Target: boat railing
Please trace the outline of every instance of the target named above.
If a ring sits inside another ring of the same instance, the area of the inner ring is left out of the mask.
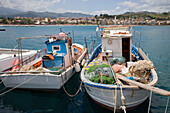
[[[96,32],[94,33],[93,33],[89,36],[86,38],[87,37],[84,38],[85,44],[85,46],[88,50],[88,54],[91,54],[98,45],[99,43],[99,34],[100,33]]]
[[[11,70],[12,68],[21,64],[25,65],[34,60],[39,57],[37,56],[40,56],[41,52],[36,52],[38,53],[31,56],[26,57],[25,60],[24,60],[21,62],[12,66],[5,70],[3,71]]]
[[[19,74],[24,73],[22,74],[26,73],[30,73],[35,74],[41,73],[45,74],[46,73],[59,74],[60,73],[67,68],[70,68],[68,67],[72,66],[72,64],[69,65],[64,68],[59,69],[61,70],[55,71],[33,71],[35,70],[27,71],[12,71],[4,72],[0,72],[0,74]]]
[[[138,31],[131,28],[130,31],[132,34],[132,44],[136,47],[138,48],[138,52],[139,54],[139,49],[140,49],[146,54],[147,54],[146,51],[145,52],[142,46],[141,45],[142,36],[141,38],[142,33]]]

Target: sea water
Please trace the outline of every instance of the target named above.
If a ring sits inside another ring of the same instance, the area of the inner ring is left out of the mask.
[[[0,113],[60,113],[95,113],[114,112],[103,108],[94,102],[93,102],[84,89],[76,96],[72,98],[68,97],[66,93],[62,89],[57,92],[46,92],[23,90],[14,90],[0,97]],[[170,26],[136,26],[132,29],[142,32],[141,43],[140,45],[154,64],[159,78],[159,80],[156,86],[163,89],[170,91],[170,83],[169,85],[170,77],[170,73],[169,75],[170,69]],[[91,34],[92,32],[94,37],[97,26],[38,26],[34,27],[0,27],[6,29],[6,31],[0,31],[0,48],[12,48],[16,47],[17,43],[17,39],[21,37],[28,37],[39,36],[52,35],[56,34],[60,32],[60,27],[64,31],[72,36],[72,32],[74,31],[74,38],[75,42],[84,45],[84,38],[87,37],[87,43],[91,43]],[[150,112],[155,113],[160,113],[165,111],[166,101],[167,103],[167,97],[161,96],[157,94],[153,93],[152,97],[151,106]],[[45,38],[40,38],[38,39],[30,39],[22,40],[22,48],[27,49],[35,49],[44,50],[45,46]],[[65,85],[66,89],[70,94],[74,94],[77,90],[79,86],[80,82],[80,75],[78,72],[71,80]],[[148,98],[145,102],[133,110],[127,111],[129,113],[147,113],[149,101]],[[0,93],[6,91],[3,84],[0,84]],[[99,37],[99,44],[101,40]],[[137,32],[135,35],[138,36]],[[169,110],[170,113],[170,107]]]

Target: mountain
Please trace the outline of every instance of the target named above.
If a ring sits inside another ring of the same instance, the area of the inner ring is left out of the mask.
[[[140,14],[142,13],[145,14],[152,14],[157,12],[151,12],[145,11],[141,11],[139,12],[125,12],[124,15],[137,14],[141,13]]]
[[[170,18],[170,10],[169,12],[165,12],[161,13],[155,12],[142,11],[140,12],[127,12],[121,15],[118,16],[121,17],[129,17],[127,18],[132,17],[138,17],[139,19],[139,17],[151,19],[164,20],[169,20]]]
[[[3,15],[4,15],[7,14],[8,15],[19,13],[22,13],[22,11],[9,8],[4,8],[4,10],[2,8],[0,8],[0,16]],[[5,14],[4,14],[4,12],[5,10]]]
[[[23,17],[35,17],[33,18],[38,17],[44,18],[47,17],[53,18],[64,17],[92,17],[93,15],[84,14],[80,13],[70,13],[72,12],[61,13],[47,12],[39,12],[27,11],[29,12],[24,12],[12,14],[8,14],[8,17],[13,18],[18,16]],[[4,17],[4,15],[0,16],[3,17]]]

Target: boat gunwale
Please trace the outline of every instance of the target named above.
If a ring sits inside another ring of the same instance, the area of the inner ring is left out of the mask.
[[[30,75],[31,76],[36,75],[34,76],[38,75],[43,76],[41,75],[48,76],[60,76],[64,74],[66,73],[64,72],[67,72],[73,68],[75,67],[72,65],[68,68],[68,69],[60,74],[56,75],[57,74],[50,74],[52,73],[56,73],[58,72],[54,72],[50,71],[49,73],[47,72],[42,72],[44,71],[40,72],[37,72],[35,75],[35,72],[30,72],[32,71],[25,73],[21,73],[15,74],[17,73],[12,74],[8,73],[10,74],[2,74],[1,77],[12,76],[22,76],[26,75],[26,76]],[[47,73],[49,74],[44,74]]]
[[[120,87],[123,89],[141,89],[137,86],[133,85],[134,86],[126,85],[121,85],[123,86],[118,85],[106,84],[96,83],[89,81],[91,80],[86,79],[84,73],[85,69],[82,69],[81,74],[81,79],[84,84],[90,86],[100,88],[107,89],[116,90],[114,89],[120,90]],[[155,86],[158,81],[158,77],[156,72],[155,69],[151,69],[151,73],[153,78],[152,81],[148,84],[146,85]],[[101,44],[99,44],[94,50],[91,55],[88,61],[87,62],[88,65],[91,61],[93,57],[93,56],[98,48],[103,45]],[[141,57],[145,60],[150,60],[144,53],[144,52],[140,49],[139,53]],[[134,48],[138,50],[138,48],[133,45]]]

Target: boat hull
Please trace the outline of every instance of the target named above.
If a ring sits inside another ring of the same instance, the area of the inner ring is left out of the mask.
[[[97,103],[101,105],[106,108],[114,110],[115,102],[116,102],[116,108],[117,110],[121,110],[122,103],[121,100],[121,90],[119,85],[103,84],[91,82],[90,80],[86,79],[85,75],[85,69],[82,69],[81,74],[81,79],[84,84],[85,89],[88,95]],[[142,89],[141,90],[138,86],[128,85],[123,85],[122,88],[123,94],[125,98],[125,105],[127,109],[131,109],[139,105],[145,101],[149,96],[150,95],[150,91]],[[151,69],[151,79],[149,84],[147,85],[154,86],[155,86],[158,80],[157,74],[155,70],[153,69]],[[88,61],[87,60],[87,64],[91,62],[100,52],[101,51],[100,48],[102,45],[100,45],[95,48]],[[144,59],[148,59],[148,58],[140,49],[139,53],[140,57],[138,57],[142,60]],[[132,49],[134,53],[135,52],[138,51],[134,45]],[[115,96],[117,95],[116,101],[115,100]]]
[[[16,87],[14,88],[29,89],[33,89],[37,90],[35,89],[42,90],[59,90],[62,86],[64,84],[75,74],[75,70],[73,66],[71,67],[61,74],[60,75],[48,74],[42,74],[44,73],[38,74],[21,74],[7,75],[5,74],[1,76],[1,80],[5,79],[4,80],[3,82],[5,86],[5,87],[9,88],[13,88]]]
[[[17,50],[13,51],[15,50],[10,51],[12,50],[4,49],[2,50],[1,48],[0,51],[1,52],[3,53],[0,55],[0,65],[1,63],[0,67],[0,71],[4,71],[10,69],[13,65],[16,59],[18,59],[18,57]],[[37,51],[38,50],[27,50],[27,51],[25,50],[22,55],[23,59],[24,62],[25,60],[25,64],[26,63],[30,62],[35,59],[36,55],[38,54]]]
[[[88,81],[86,82],[87,79],[83,77],[84,73],[83,75],[84,70],[82,70],[81,74],[81,78],[83,82],[84,80],[84,86],[87,93],[95,102],[105,107],[105,108],[112,109],[113,111],[115,104],[115,97],[117,94],[116,101],[116,108],[117,110],[121,110],[122,103],[121,102],[121,91],[120,86],[112,85],[106,85],[95,83]],[[139,88],[135,86],[133,87],[122,87],[123,94],[125,98],[125,105],[127,109],[130,109],[135,107],[139,105],[145,101],[148,97],[150,93],[149,91],[142,89]]]
[[[106,89],[96,88],[86,85],[85,84],[85,88],[89,96],[97,103],[101,105],[106,108],[113,110],[115,105],[115,93],[117,93],[116,108],[117,110],[121,110],[121,93],[120,89]],[[136,90],[129,89],[125,89],[124,88],[123,93],[126,98],[125,99],[125,104],[126,108],[130,109],[135,107],[139,105],[145,101],[148,97],[149,95],[149,91],[144,90],[140,89]]]

